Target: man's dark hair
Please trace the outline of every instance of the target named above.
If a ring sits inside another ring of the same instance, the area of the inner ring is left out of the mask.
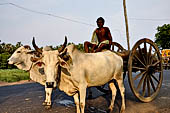
[[[99,17],[96,22],[98,22],[100,19],[103,23],[104,25],[105,20],[101,17]]]

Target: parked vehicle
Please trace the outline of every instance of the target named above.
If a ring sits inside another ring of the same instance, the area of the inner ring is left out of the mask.
[[[163,49],[161,52],[163,61],[163,65],[164,69],[170,69],[170,49]]]

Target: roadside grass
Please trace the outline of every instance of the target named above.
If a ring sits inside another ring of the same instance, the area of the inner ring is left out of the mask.
[[[0,81],[9,82],[16,82],[22,80],[29,80],[30,79],[29,74],[28,72],[22,70],[16,69],[0,69]]]

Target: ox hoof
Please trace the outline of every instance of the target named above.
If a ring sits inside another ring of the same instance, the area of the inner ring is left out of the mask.
[[[45,109],[49,110],[47,109],[51,109],[51,105],[47,105],[46,104]]]
[[[124,113],[125,109],[121,109],[120,112],[120,113]]]
[[[45,106],[47,105],[47,102],[43,102],[42,105]]]
[[[111,113],[112,111],[113,110],[109,109],[108,108],[107,113]]]

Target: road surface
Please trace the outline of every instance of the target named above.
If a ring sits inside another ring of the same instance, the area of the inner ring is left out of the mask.
[[[50,110],[46,110],[42,104],[44,100],[44,87],[37,83],[28,83],[26,84],[17,85],[5,86],[1,86],[0,89],[0,113],[75,113],[75,106],[73,100],[73,98],[66,95],[65,93],[58,90],[55,90],[53,94],[53,104],[51,109]],[[125,94],[126,102],[126,109],[125,113],[170,113],[170,71],[164,70],[164,78],[163,82],[162,87],[158,95],[154,101],[147,103],[143,103],[137,100],[134,96],[129,87],[129,84],[126,76],[125,83],[125,88],[126,90]],[[97,90],[96,88],[93,88],[93,99],[87,99],[86,101],[86,105],[85,112],[88,113],[106,113],[106,112],[108,105],[108,101],[109,95],[105,95]],[[119,95],[117,95],[114,108],[113,113],[119,113],[121,99]]]

